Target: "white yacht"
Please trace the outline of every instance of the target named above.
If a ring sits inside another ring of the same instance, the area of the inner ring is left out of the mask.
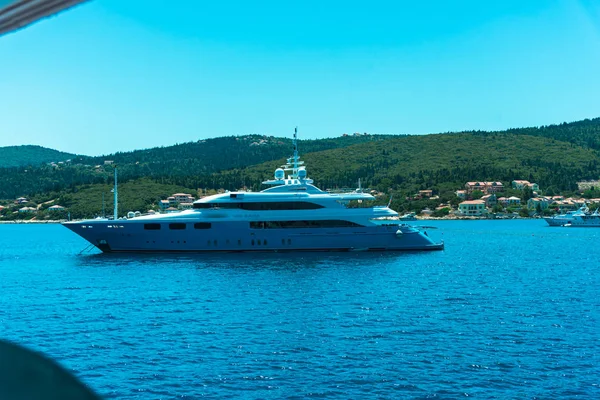
[[[297,145],[297,130],[293,142],[293,156],[287,159],[287,163],[275,171],[274,179],[262,182],[270,187],[260,192],[231,192],[205,197],[194,202],[193,209],[175,213],[139,216],[127,219],[116,219],[116,205],[114,219],[96,219],[64,223],[65,226],[104,252],[237,252],[260,251],[282,252],[291,251],[364,251],[441,250],[444,246],[443,242],[436,243],[424,232],[416,228],[396,222],[381,223],[382,219],[398,217],[398,213],[385,206],[361,206],[375,197],[359,190],[347,193],[331,193],[318,189],[308,177],[304,162],[299,159]],[[115,171],[115,206],[117,195],[116,175]]]
[[[410,212],[400,216],[399,219],[401,221],[417,221],[416,215],[414,212]]]
[[[567,213],[553,216],[551,217],[544,217],[544,219],[548,224],[550,226],[563,226],[569,224],[578,216],[584,216],[590,214],[589,208],[585,205],[575,211],[568,211]]]
[[[592,213],[586,213],[574,214],[569,222],[563,225],[565,227],[600,227],[600,213],[598,209]]]

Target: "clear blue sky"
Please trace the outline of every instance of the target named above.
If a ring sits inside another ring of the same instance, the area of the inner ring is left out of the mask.
[[[195,1],[96,0],[0,38],[0,145],[36,144],[71,152],[94,155],[178,143],[210,137],[255,133],[289,137],[297,124],[302,138],[330,137],[352,132],[420,134],[472,129],[489,130],[550,124],[600,116],[600,2],[594,0],[412,1]]]

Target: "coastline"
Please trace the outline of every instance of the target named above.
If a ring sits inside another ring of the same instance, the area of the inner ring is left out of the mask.
[[[456,217],[458,216],[446,217],[442,217],[418,216],[416,220],[418,221],[421,220],[503,220],[526,219],[541,219],[541,217],[524,217],[520,216],[516,217],[500,217],[492,218],[486,217],[468,216],[464,216]],[[412,222],[410,221],[404,221],[407,222]]]
[[[396,221],[400,223],[408,223],[408,224],[420,221],[443,220],[501,220],[524,219],[540,219],[540,217],[525,217],[495,218],[491,218],[472,216],[451,216],[441,217],[421,216],[417,216],[415,220],[409,221],[405,221],[397,219],[389,219],[392,221]],[[0,220],[0,224],[60,224],[68,221],[66,220],[16,220],[4,221]]]
[[[65,220],[37,220],[33,221],[27,220],[14,220],[10,221],[0,221],[0,224],[59,224],[67,221]]]

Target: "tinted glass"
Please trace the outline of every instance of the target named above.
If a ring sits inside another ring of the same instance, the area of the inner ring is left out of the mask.
[[[210,229],[211,227],[211,223],[195,223],[194,226],[195,229]]]

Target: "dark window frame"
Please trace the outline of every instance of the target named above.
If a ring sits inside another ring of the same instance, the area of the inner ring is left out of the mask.
[[[287,229],[310,228],[315,228],[319,229],[326,228],[356,228],[360,227],[364,228],[364,226],[351,221],[341,220],[293,220],[291,221],[253,221],[249,222],[250,229]]]
[[[161,224],[157,223],[146,223],[148,224],[144,224],[144,230],[161,230]]]
[[[199,223],[194,223],[194,229],[210,229],[212,228],[212,224],[211,223],[203,222],[197,222]]]
[[[325,208],[322,205],[307,201],[293,201],[289,202],[230,202],[208,203],[194,203],[194,209],[211,209],[215,208],[232,209],[242,209],[248,211],[267,211],[290,210],[307,210]]]

